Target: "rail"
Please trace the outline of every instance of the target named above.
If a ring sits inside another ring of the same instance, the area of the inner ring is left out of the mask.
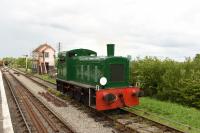
[[[59,127],[61,126],[57,127],[56,125],[59,125],[52,120],[47,113],[43,108],[47,108],[47,110],[53,114],[54,118],[56,118],[62,126],[62,128],[67,129],[68,132],[75,133],[75,130],[70,127],[69,124],[64,121],[53,111],[46,105],[42,103],[42,101],[32,94],[15,76],[15,75],[9,72],[9,73],[15,80],[17,82],[21,85],[24,90],[19,90],[20,86],[18,85],[19,88],[17,88],[16,86],[15,91],[20,91],[16,94],[21,97],[25,97],[26,94],[24,93],[30,94],[32,98],[25,98],[23,99],[24,105],[27,109],[27,111],[37,130],[38,131],[42,131],[47,133],[48,132],[43,125],[41,121],[39,121],[40,117],[39,119],[35,113],[34,115],[34,109],[31,109],[31,107],[27,107],[31,105],[36,109],[37,109],[39,113],[43,116],[43,118],[48,124],[54,132],[58,132],[60,130]],[[11,84],[8,79],[7,79],[10,85],[11,87]],[[42,106],[38,104],[42,104],[43,106],[44,107],[39,107]],[[15,96],[15,98],[17,102],[17,98]],[[29,126],[29,129],[31,132],[30,128]],[[14,95],[14,90],[13,93]],[[18,105],[19,107],[19,104]],[[25,117],[24,118],[25,120]]]

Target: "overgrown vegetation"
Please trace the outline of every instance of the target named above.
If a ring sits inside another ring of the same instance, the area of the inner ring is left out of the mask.
[[[156,58],[157,57],[151,58],[153,57],[147,57],[144,59],[139,59],[135,61],[132,62],[133,69],[132,71],[133,83],[139,82],[142,89],[144,89],[145,95],[148,96],[156,98],[162,100],[167,100],[185,105],[191,106],[195,107],[200,108],[200,56],[198,53],[194,59],[190,59],[190,58],[187,59],[183,62],[179,62],[168,59],[166,59],[162,61]]]
[[[61,93],[61,92],[51,88],[48,88],[48,92],[64,100],[67,100],[68,98],[68,97]]]
[[[33,74],[33,75],[42,79],[50,82],[55,84],[56,83],[56,79],[55,78],[51,78],[48,74],[39,75],[41,74],[35,73],[37,74]]]

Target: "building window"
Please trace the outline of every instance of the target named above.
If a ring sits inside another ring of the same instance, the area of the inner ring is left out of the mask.
[[[49,57],[49,53],[47,52],[44,53],[46,59],[47,58]]]
[[[33,68],[36,69],[37,69],[37,64],[33,64]]]

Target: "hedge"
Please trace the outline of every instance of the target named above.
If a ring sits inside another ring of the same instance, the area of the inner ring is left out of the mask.
[[[179,62],[172,60],[169,59],[161,60],[155,57],[147,57],[143,59],[138,59],[132,62],[132,68],[131,75],[132,83],[135,84],[138,82],[140,83],[140,87],[144,90],[146,96],[148,96],[156,98],[162,100],[167,100],[185,105],[191,106],[193,107],[200,108],[200,55],[195,55],[197,56],[193,59],[188,58],[183,62]]]

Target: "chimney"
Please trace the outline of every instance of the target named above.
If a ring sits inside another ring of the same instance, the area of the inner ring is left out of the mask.
[[[114,56],[114,52],[115,44],[107,44],[107,56]]]

